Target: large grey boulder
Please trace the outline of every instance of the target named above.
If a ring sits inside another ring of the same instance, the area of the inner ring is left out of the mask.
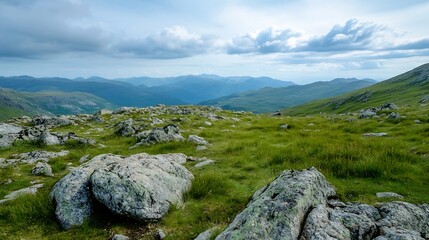
[[[377,116],[377,114],[376,109],[372,108],[364,110],[363,110],[359,113],[359,117],[360,119],[371,118]]]
[[[162,128],[154,128],[142,141],[143,144],[153,144],[172,141],[184,141],[184,139],[180,132],[180,130],[178,126],[172,124],[168,124],[170,125],[167,125]]]
[[[0,147],[8,147],[12,145],[18,136],[19,132],[23,131],[22,130],[22,128],[17,126],[5,123],[0,123]]]
[[[183,192],[189,189],[193,175],[178,163],[186,160],[186,156],[182,154],[169,154],[151,155],[143,153],[126,157],[108,154],[98,155],[89,161],[74,169],[54,186],[50,195],[56,203],[56,216],[63,228],[68,229],[82,224],[91,214],[94,199],[97,199],[114,212],[139,219],[154,221],[165,214],[171,204],[180,203]]]
[[[106,154],[98,155],[88,162],[76,168],[54,185],[52,192],[50,193],[50,197],[55,201],[56,205],[55,215],[63,228],[68,229],[74,226],[80,225],[90,216],[92,209],[93,201],[90,190],[90,177],[96,168],[104,166],[109,163],[123,161],[122,157]]]
[[[301,235],[300,240],[319,240],[332,239],[345,240],[350,239],[350,233],[348,229],[341,223],[329,220],[329,211],[324,204],[320,204],[310,212],[305,222]]]
[[[216,238],[217,240],[226,239],[297,239],[299,235],[306,216],[311,209],[321,204],[326,204],[326,199],[331,196],[335,196],[335,191],[325,179],[323,175],[314,168],[301,171],[285,171],[279,175],[276,179],[265,187],[256,192],[247,206],[220,235]]]
[[[384,110],[398,110],[399,108],[398,106],[393,103],[386,103],[382,105],[378,108],[383,111]]]
[[[125,162],[111,163],[95,170],[91,177],[92,191],[96,199],[109,208],[112,212],[132,218],[151,222],[159,220],[165,215],[172,204],[177,204],[181,202],[183,193],[189,190],[193,176],[188,170],[178,163],[161,158],[157,158],[151,157],[146,154],[137,154],[127,158]]]
[[[42,116],[37,116],[32,119],[32,124],[35,126],[39,125],[43,125],[46,127],[54,127],[65,126],[73,124],[73,121],[69,120],[68,118],[64,116],[52,117],[44,115],[40,115]]]
[[[400,119],[401,117],[401,115],[399,113],[395,112],[391,112],[386,118],[390,120],[396,119]]]

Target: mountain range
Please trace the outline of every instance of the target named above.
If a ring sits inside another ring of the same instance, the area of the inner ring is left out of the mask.
[[[211,105],[220,107],[224,109],[233,110],[239,110],[250,111],[258,113],[270,112],[302,104],[312,100],[335,96],[347,92],[369,86],[377,82],[372,79],[340,78],[329,81],[321,81],[305,85],[296,85],[279,88],[264,88],[254,91],[242,92],[212,100],[201,102],[200,105]]]

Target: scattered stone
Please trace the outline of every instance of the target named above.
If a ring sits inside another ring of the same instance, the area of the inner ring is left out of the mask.
[[[278,117],[278,116],[282,116],[282,113],[279,111],[275,111],[275,112],[271,114],[271,116]]]
[[[212,126],[212,123],[207,121],[206,121],[203,123],[207,126]]]
[[[90,155],[88,154],[83,156],[79,159],[80,164],[81,163],[86,162],[89,158]]]
[[[405,198],[401,195],[394,192],[377,192],[376,195],[377,198],[395,198],[402,199]]]
[[[424,95],[426,96],[423,96],[421,100],[418,102],[421,104],[425,104],[423,103],[429,102],[429,95]]]
[[[155,128],[150,132],[146,138],[141,141],[141,143],[146,144],[154,144],[163,142],[176,141],[184,141],[184,139],[180,132],[180,130],[178,126],[172,124],[168,125],[167,125],[162,128]]]
[[[40,116],[35,116],[32,120],[32,124],[35,126],[42,125],[46,127],[56,127],[63,126],[72,125],[74,122],[70,120],[65,116],[52,117],[44,115],[38,115]]]
[[[414,120],[414,123],[419,124],[421,124],[421,121],[419,120]]]
[[[213,235],[218,228],[217,227],[213,227],[213,228],[208,229],[205,231],[199,234],[194,240],[210,240]]]
[[[8,194],[1,200],[0,199],[0,204],[1,204],[7,201],[13,200],[17,198],[22,195],[31,194],[35,194],[38,190],[38,189],[43,187],[45,185],[43,184],[36,184],[36,185],[18,190],[12,192]]]
[[[129,240],[129,237],[121,234],[115,234],[112,238],[112,240]]]
[[[115,133],[118,135],[126,137],[133,136],[136,131],[136,130],[133,125],[134,122],[133,121],[130,117],[128,120],[120,122],[115,125],[116,129]]]
[[[287,124],[282,124],[281,126],[280,124],[280,129],[289,129],[289,125]]]
[[[104,121],[104,119],[99,115],[92,115],[90,119],[92,119],[90,120],[94,122],[103,123]]]
[[[307,214],[311,209],[321,204],[325,204],[327,198],[336,194],[334,189],[326,181],[323,175],[314,168],[301,171],[285,171],[278,176],[275,180],[255,193],[245,209],[241,213],[237,215],[233,221],[215,240],[228,239],[297,239],[301,231],[301,226],[304,221]]]
[[[196,135],[189,135],[188,140],[190,142],[200,145],[208,145],[209,143],[203,138]]]
[[[207,147],[207,146],[202,145],[198,145],[196,148],[196,151],[201,151],[209,149]]]
[[[388,136],[388,133],[381,132],[379,133],[364,133],[363,136],[368,137],[379,137]]]
[[[372,108],[364,110],[363,110],[359,113],[359,117],[360,119],[371,118],[377,116],[376,109]]]
[[[200,162],[194,165],[194,168],[202,168],[204,166],[215,163],[215,161],[208,159],[207,160]]]
[[[108,115],[112,114],[112,111],[110,110],[104,109],[102,109],[98,111],[94,114],[97,115]]]
[[[51,166],[47,163],[41,162],[37,162],[37,163],[34,168],[33,166],[32,173],[33,175],[40,176],[48,176],[52,177],[55,175],[53,175]]]
[[[393,119],[400,119],[401,117],[401,115],[400,114],[396,112],[393,112],[389,114],[386,118],[390,120]]]
[[[152,126],[162,124],[164,124],[164,121],[155,117],[154,117],[151,123]]]
[[[161,240],[165,238],[166,236],[166,235],[162,229],[157,229],[156,239]]]
[[[386,103],[382,105],[378,108],[382,111],[385,110],[398,110],[399,108],[393,103]]]

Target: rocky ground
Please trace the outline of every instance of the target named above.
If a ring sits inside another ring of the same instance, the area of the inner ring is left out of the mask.
[[[0,145],[1,149],[0,167],[6,174],[1,183],[0,217],[2,208],[17,205],[23,195],[34,195],[41,189],[48,193],[59,228],[53,232],[74,232],[82,239],[79,228],[100,214],[99,208],[127,222],[133,222],[140,226],[149,226],[154,222],[156,229],[144,228],[144,230],[110,229],[108,234],[101,238],[124,239],[137,239],[150,237],[175,239],[173,232],[175,228],[169,228],[168,219],[181,209],[185,209],[215,192],[221,195],[229,191],[226,184],[216,190],[222,179],[213,182],[209,179],[200,178],[200,172],[213,165],[219,172],[241,167],[239,163],[228,169],[215,167],[220,160],[211,156],[224,156],[234,158],[236,150],[228,142],[235,137],[224,137],[231,133],[242,134],[255,129],[251,122],[261,117],[267,126],[271,122],[275,122],[272,135],[284,139],[283,135],[301,128],[297,133],[302,137],[311,132],[318,133],[321,129],[314,129],[317,124],[310,122],[300,126],[278,112],[270,116],[254,116],[250,113],[240,112],[229,112],[210,107],[168,107],[162,106],[145,108],[121,108],[114,111],[103,110],[93,115],[74,115],[53,117],[39,116],[33,118],[23,117],[0,124]],[[299,171],[280,169],[284,160],[272,156],[265,168],[270,169],[267,174],[278,177],[254,193],[247,190],[246,194],[253,195],[246,206],[242,205],[245,196],[238,200],[243,208],[231,210],[234,214],[223,220],[200,219],[199,221],[214,226],[203,232],[188,234],[186,239],[294,239],[429,239],[429,205],[408,203],[403,196],[394,192],[377,192],[377,198],[398,199],[402,201],[382,201],[374,205],[355,202],[344,202],[321,172],[325,171],[331,176],[338,174],[334,167],[329,172],[322,163],[303,163],[298,166],[315,165],[319,170],[314,167]],[[353,115],[353,121],[347,116],[342,117],[351,125],[355,121],[376,121],[380,119],[377,113],[383,111],[389,124],[395,124],[402,119],[395,104],[386,104],[378,108],[367,109]],[[383,132],[359,132],[355,137],[362,141],[367,137],[389,135]],[[27,186],[9,191],[7,186],[18,186],[20,175],[25,176]],[[8,225],[7,231],[18,235],[6,235],[12,239],[19,238],[20,231]],[[225,208],[235,198],[228,198],[217,203]],[[197,186],[207,186],[206,192],[198,194]],[[244,169],[247,175],[260,170],[254,168]],[[254,160],[260,150],[259,146],[251,156]],[[236,146],[239,151],[246,151],[242,143]],[[242,186],[244,177],[234,176]],[[268,183],[261,175],[255,174],[254,178],[262,177],[261,183]],[[226,151],[217,155],[218,146]],[[161,229],[162,225],[168,228],[167,234]],[[68,234],[60,238],[74,239]],[[328,121],[338,121],[336,115]],[[252,190],[258,189],[249,182]],[[409,120],[422,125],[421,121]],[[109,223],[101,228],[110,228]],[[33,150],[24,152],[25,147]],[[217,125],[216,131],[210,131]],[[61,163],[65,158],[69,162]]]

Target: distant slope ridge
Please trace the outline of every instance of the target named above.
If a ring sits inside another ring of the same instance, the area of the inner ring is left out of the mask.
[[[333,98],[320,100],[299,106],[283,110],[285,113],[291,115],[301,115],[314,114],[322,112],[337,113],[342,113],[352,111],[357,111],[364,108],[375,107],[387,102],[392,102],[398,105],[417,104],[421,99],[429,94],[429,63],[427,63],[407,72],[368,87],[364,88]]]
[[[118,107],[109,103],[103,99],[87,93],[73,92],[18,92],[13,90],[0,88],[0,119],[4,120],[5,119],[26,115],[45,114],[70,114],[91,113],[104,108],[112,109]]]
[[[201,102],[200,105],[212,105],[232,110],[242,110],[260,113],[269,112],[282,109],[287,107],[299,105],[312,100],[333,96],[368,86],[373,84],[377,81],[370,79],[364,79],[360,80],[355,78],[338,78],[331,81],[323,82],[322,81],[304,85],[297,85],[279,88],[264,88],[259,90],[240,93],[212,100]]]

